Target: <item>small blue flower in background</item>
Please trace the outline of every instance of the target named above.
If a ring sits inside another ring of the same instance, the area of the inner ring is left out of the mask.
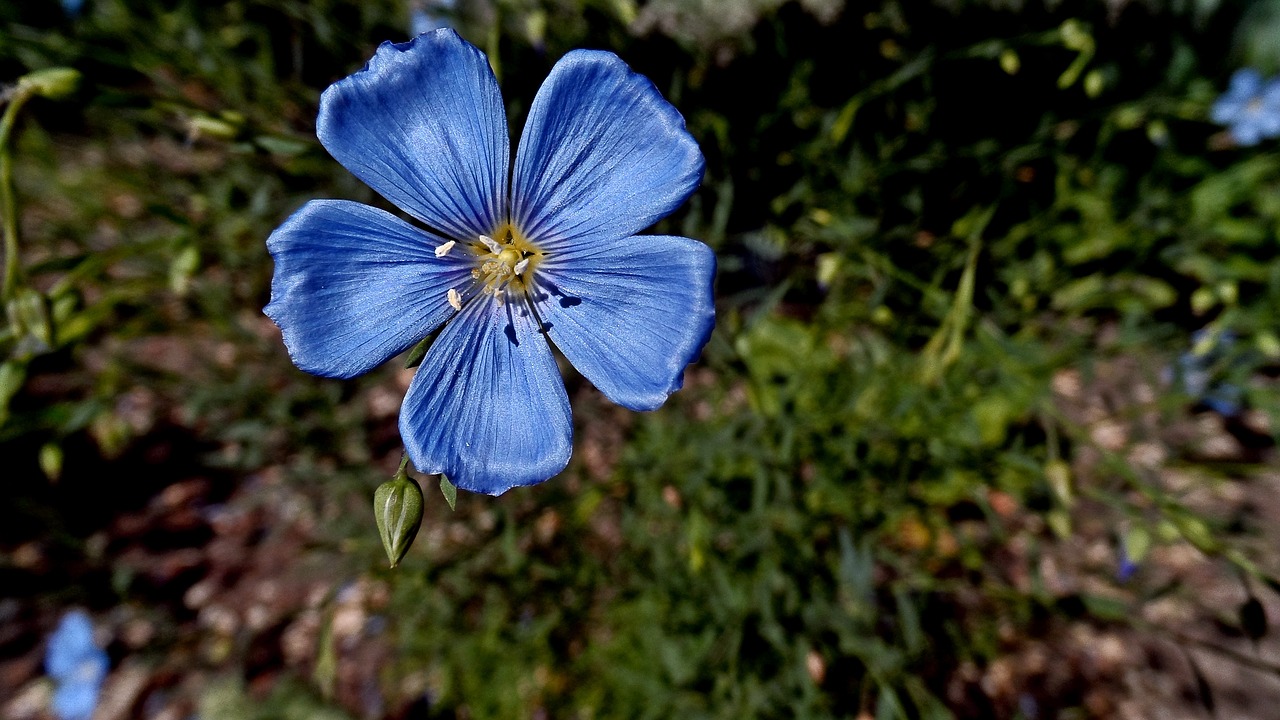
[[[1126,542],[1122,540],[1118,543],[1117,552],[1117,566],[1115,574],[1116,580],[1121,584],[1125,584],[1129,582],[1136,573],[1139,568],[1139,564],[1133,561],[1129,554]]]
[[[1229,89],[1211,106],[1210,117],[1213,122],[1228,127],[1232,139],[1240,146],[1252,146],[1258,144],[1261,140],[1280,136],[1280,80],[1263,78],[1259,72],[1250,68],[1245,68],[1235,72],[1231,79]]]
[[[699,355],[713,328],[714,253],[703,243],[677,236],[636,235],[680,206],[700,184],[705,160],[679,114],[646,79],[608,51],[573,51],[557,62],[531,105],[513,166],[503,100],[485,54],[444,28],[402,44],[383,43],[365,69],[332,85],[322,96],[316,132],[324,146],[347,169],[426,227],[422,230],[382,210],[346,200],[313,200],[289,217],[267,240],[275,265],[268,315],[281,327],[292,361],[305,372],[346,379],[368,371],[443,327],[413,378],[401,409],[400,429],[409,458],[422,473],[445,473],[460,489],[493,494],[548,479],[566,467],[573,447],[569,400],[550,343],[609,399],[632,410],[653,410],[682,385],[684,368]]]
[[[56,685],[52,700],[52,711],[59,720],[89,720],[97,704],[100,691],[109,668],[109,659],[104,650],[95,643],[92,622],[84,612],[75,610],[64,615],[54,633],[49,637],[45,655],[45,669]]]
[[[1230,331],[1224,331],[1215,336],[1211,331],[1203,328],[1192,334],[1192,348],[1179,355],[1175,367],[1166,373],[1166,377],[1179,383],[1182,391],[1199,405],[1230,419],[1241,415],[1244,409],[1244,394],[1241,388],[1222,380],[1219,365],[1234,346],[1237,337]]]

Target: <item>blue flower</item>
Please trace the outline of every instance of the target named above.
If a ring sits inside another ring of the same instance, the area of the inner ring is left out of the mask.
[[[365,69],[332,85],[322,96],[316,131],[323,145],[346,168],[424,226],[425,230],[378,209],[347,200],[313,200],[287,219],[267,241],[276,265],[266,314],[279,325],[292,359],[302,371],[344,379],[364,373],[442,328],[406,392],[399,423],[407,454],[420,472],[446,474],[459,488],[492,494],[543,481],[566,467],[573,446],[569,401],[549,341],[609,399],[632,410],[653,410],[682,385],[684,367],[698,356],[714,325],[712,286],[716,258],[705,244],[683,237],[636,234],[679,207],[700,184],[705,161],[682,118],[649,81],[607,51],[572,51],[557,63],[533,101],[513,165],[500,89],[483,53],[444,28],[402,44],[384,43]]]
[[[1260,73],[1250,68],[1239,69],[1232,77],[1229,89],[1213,105],[1210,112],[1211,120],[1218,124],[1228,126],[1231,137],[1239,146],[1252,146],[1258,144],[1262,139],[1280,136],[1280,80],[1272,79],[1264,80]]]
[[[1194,400],[1196,404],[1227,418],[1239,417],[1245,409],[1244,393],[1241,388],[1224,380],[1224,362],[1231,354],[1236,343],[1236,335],[1228,329],[1216,334],[1205,327],[1192,333],[1192,348],[1180,354],[1174,368],[1170,368],[1165,374],[1168,380],[1179,382],[1181,391]]]
[[[97,703],[99,694],[109,668],[109,657],[94,641],[92,622],[84,612],[76,610],[64,615],[57,628],[49,638],[45,656],[45,668],[48,675],[54,679],[56,687],[52,699],[52,711],[61,720],[90,720]]]
[[[1115,574],[1116,580],[1121,584],[1127,584],[1141,567],[1130,558],[1126,543],[1123,539],[1118,543],[1117,550],[1117,566]]]

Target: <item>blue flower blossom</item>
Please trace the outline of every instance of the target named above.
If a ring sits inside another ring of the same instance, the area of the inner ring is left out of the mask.
[[[1229,127],[1229,133],[1236,144],[1243,146],[1257,145],[1262,139],[1280,136],[1280,80],[1263,78],[1256,70],[1245,68],[1237,71],[1231,78],[1229,89],[1212,106],[1210,114],[1212,122]]]
[[[94,640],[92,622],[84,612],[76,610],[65,614],[49,640],[45,655],[45,667],[47,674],[55,680],[55,690],[52,697],[52,711],[59,720],[89,720],[97,704],[102,685],[109,669],[109,658]]]
[[[1181,391],[1194,400],[1196,404],[1227,418],[1234,418],[1241,415],[1245,408],[1244,391],[1238,386],[1223,380],[1223,363],[1233,350],[1236,340],[1235,334],[1229,330],[1216,334],[1203,327],[1192,334],[1192,348],[1179,355],[1175,366],[1164,373],[1167,381],[1178,383]]]
[[[532,104],[513,164],[503,101],[485,54],[444,28],[402,44],[383,43],[365,69],[332,85],[322,96],[316,132],[327,150],[351,172],[425,227],[421,229],[377,208],[342,200],[311,200],[282,224],[267,241],[276,265],[266,314],[278,324],[293,362],[305,372],[344,379],[366,372],[441,328],[408,389],[398,423],[407,452],[418,471],[445,474],[462,489],[492,494],[546,480],[567,466],[572,447],[571,407],[550,343],[609,399],[632,410],[653,410],[682,385],[684,368],[699,355],[713,328],[714,253],[701,242],[682,237],[636,234],[677,209],[700,184],[704,159],[680,115],[647,80],[608,51],[573,51],[557,62]]]
[[[1133,561],[1129,554],[1125,541],[1121,540],[1118,544],[1117,549],[1117,565],[1115,573],[1116,580],[1121,584],[1127,584],[1133,577],[1139,569],[1139,564]]]

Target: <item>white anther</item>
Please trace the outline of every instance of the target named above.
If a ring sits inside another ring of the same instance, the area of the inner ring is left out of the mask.
[[[502,251],[502,246],[492,238],[486,235],[480,235],[479,239],[491,253],[498,254]]]
[[[449,254],[452,249],[456,245],[456,241],[451,240],[442,244],[435,248],[434,253],[437,258],[442,258]]]
[[[447,299],[449,303],[455,310],[460,311],[462,308],[461,299],[460,295],[456,289],[450,288],[447,294]]]
[[[529,258],[524,258],[515,264],[513,270],[516,275],[522,275],[527,268],[529,264]]]

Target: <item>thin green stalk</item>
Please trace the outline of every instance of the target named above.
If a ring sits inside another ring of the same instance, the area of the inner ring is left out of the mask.
[[[15,91],[0,121],[0,230],[3,234],[5,258],[4,265],[4,279],[0,299],[8,302],[16,292],[20,269],[18,258],[18,236],[17,215],[12,179],[11,156],[9,141],[18,111],[31,94],[20,85]]]

